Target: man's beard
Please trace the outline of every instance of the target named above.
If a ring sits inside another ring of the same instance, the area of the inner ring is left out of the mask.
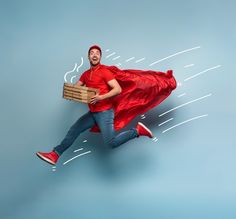
[[[90,63],[92,66],[96,66],[101,63],[99,62],[101,61],[96,62],[96,64],[94,64],[91,60]]]

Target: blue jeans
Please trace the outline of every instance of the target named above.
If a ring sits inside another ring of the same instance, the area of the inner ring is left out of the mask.
[[[136,129],[132,128],[129,130],[122,132],[117,135],[116,134],[114,128],[114,111],[112,107],[111,109],[99,112],[93,112],[89,111],[82,116],[72,125],[67,134],[60,144],[53,149],[54,151],[60,155],[73,144],[73,143],[80,134],[81,133],[97,124],[99,127],[105,144],[109,146],[111,148],[115,148],[128,141],[136,137],[138,137],[138,133]]]

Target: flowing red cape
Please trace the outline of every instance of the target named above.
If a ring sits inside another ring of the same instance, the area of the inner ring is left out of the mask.
[[[102,65],[111,71],[122,88],[122,92],[118,95],[111,98],[113,104],[114,112],[114,129],[118,130],[124,127],[133,119],[137,116],[143,114],[152,108],[158,105],[170,95],[172,91],[176,88],[176,81],[172,73],[172,70],[168,70],[166,73],[162,72],[155,71],[149,70],[135,70],[131,69],[123,70],[120,69],[115,66],[108,66]],[[90,130],[90,132],[100,132],[99,128],[96,123]]]

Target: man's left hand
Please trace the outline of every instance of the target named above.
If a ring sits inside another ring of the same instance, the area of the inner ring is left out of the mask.
[[[94,95],[96,96],[91,97],[90,102],[90,104],[96,104],[98,101],[103,100],[103,96],[98,94]]]

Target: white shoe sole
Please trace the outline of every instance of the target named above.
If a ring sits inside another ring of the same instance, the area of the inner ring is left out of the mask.
[[[152,139],[154,137],[150,129],[147,128],[143,123],[139,122],[137,123],[140,125],[150,133]]]
[[[49,159],[44,157],[40,154],[37,152],[36,155],[43,160],[53,165],[57,164],[55,163]]]

